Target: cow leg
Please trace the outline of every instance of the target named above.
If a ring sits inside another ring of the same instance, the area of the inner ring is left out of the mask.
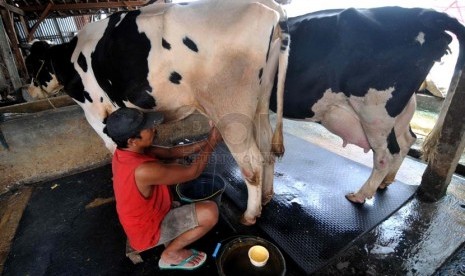
[[[371,175],[361,188],[355,193],[350,193],[345,196],[350,201],[354,203],[364,203],[366,198],[371,198],[375,193],[378,187],[383,180],[386,176],[388,174],[393,157],[389,152],[386,147],[382,147],[373,149],[373,158],[374,164]]]
[[[384,189],[393,182],[398,171],[402,163],[410,148],[416,140],[416,135],[412,131],[410,127],[410,121],[412,120],[416,107],[416,100],[415,95],[413,95],[402,112],[399,115],[396,119],[395,124],[394,130],[396,134],[396,138],[399,148],[399,153],[394,155],[394,159],[389,172],[385,179],[382,182],[379,187],[380,189]]]
[[[256,218],[260,216],[261,212],[262,185],[263,181],[263,168],[264,160],[260,151],[254,138],[254,133],[253,122],[244,115],[240,114],[231,114],[223,117],[216,125],[219,130],[222,134],[223,138],[231,153],[240,168],[247,187],[248,195],[247,204],[247,208],[241,219],[241,223],[247,225],[252,225],[256,223]]]
[[[389,116],[385,109],[385,103],[390,97],[391,91],[382,91],[370,92],[364,97],[359,98],[355,97],[348,100],[354,109],[359,116],[361,124],[371,148],[373,151],[373,168],[370,176],[368,179],[357,192],[347,194],[346,197],[349,201],[356,203],[364,203],[366,198],[371,198],[375,193],[381,183],[389,173],[393,159],[393,155],[399,152],[395,137],[394,126],[397,120]]]
[[[275,153],[279,152],[283,153],[284,148],[282,139],[279,143],[282,143],[277,148],[273,148],[274,146],[272,142],[274,136],[269,118],[269,100],[274,81],[273,81],[276,75],[276,70],[278,66],[276,57],[279,55],[280,47],[281,45],[275,41],[270,46],[270,57],[263,73],[263,78],[262,82],[263,86],[260,100],[259,100],[254,120],[255,126],[255,137],[258,147],[264,158],[262,190],[262,205],[265,205],[269,203],[274,193],[273,186],[275,162]],[[282,138],[282,133],[277,136]],[[281,125],[281,132],[282,130],[282,123]]]
[[[415,140],[415,136],[409,129],[399,136],[395,140],[390,143],[397,143],[399,147],[399,152],[392,154],[387,143],[377,148],[373,148],[374,154],[374,166],[371,174],[369,178],[359,190],[358,192],[346,195],[347,199],[355,203],[364,203],[365,199],[373,196],[378,188],[384,189],[393,182],[398,171],[409,149]]]
[[[232,154],[238,163],[246,183],[248,193],[247,208],[241,219],[241,223],[245,225],[252,225],[256,223],[256,218],[260,216],[262,207],[261,205],[262,195],[263,171],[263,159],[258,148],[255,143],[252,143],[248,149],[244,152],[240,152],[239,154]],[[236,151],[235,147],[228,145],[232,152]]]
[[[364,203],[365,199],[372,196],[375,192],[378,186],[385,177],[388,171],[387,167],[384,165],[389,157],[387,150],[386,136],[379,135],[380,131],[375,128],[368,132],[370,125],[365,123],[369,127],[364,127],[363,121],[359,120],[360,117],[353,113],[350,107],[345,107],[342,105],[335,105],[329,107],[324,116],[322,117],[321,122],[325,127],[333,133],[343,138],[344,144],[349,143],[353,143],[361,147],[365,150],[372,148],[374,153],[373,157],[374,161],[372,172],[369,178],[357,193],[351,193],[346,195],[347,199],[355,203]]]
[[[261,198],[262,205],[266,205],[271,200],[274,193],[273,189],[274,169],[274,164],[275,158],[271,151],[271,147],[272,131],[271,126],[269,120],[269,113],[257,113],[255,119],[255,138],[257,142],[258,147],[264,159],[263,168],[262,195],[262,200]]]
[[[387,102],[392,96],[394,88],[390,88],[384,91],[371,90],[363,97],[350,97],[349,102],[358,115],[363,129],[374,154],[373,157],[374,163],[372,172],[369,178],[361,188],[357,192],[346,195],[347,199],[355,203],[363,203],[366,198],[371,198],[374,194],[382,182],[392,182],[408,149],[414,141],[409,132],[409,123],[412,117],[416,107],[415,95],[412,96],[401,113],[395,118],[391,117],[385,108]],[[398,136],[395,134],[402,134]]]
[[[389,172],[378,188],[383,189],[387,188],[395,179],[395,177],[399,169],[409,150],[416,140],[416,135],[409,129],[397,138],[399,145],[400,149],[400,153],[393,156],[394,158]]]
[[[271,200],[274,194],[273,184],[274,182],[274,168],[275,170],[274,156],[268,152],[264,156],[264,174],[262,192],[262,205],[267,205]]]

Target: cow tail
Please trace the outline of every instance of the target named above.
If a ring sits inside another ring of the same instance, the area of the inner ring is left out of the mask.
[[[441,16],[440,20],[435,22],[436,26],[441,27],[455,35],[459,43],[459,54],[447,94],[437,121],[431,132],[427,136],[422,146],[422,159],[426,161],[433,160],[436,154],[437,144],[440,137],[442,128],[448,108],[456,91],[457,86],[464,68],[465,62],[465,27],[457,20],[448,16],[445,14],[437,13]],[[461,91],[458,93],[465,93],[465,91]]]
[[[276,125],[272,140],[272,148],[271,150],[274,155],[281,158],[284,154],[285,148],[284,150],[283,127],[283,109],[284,91],[284,87],[288,63],[290,40],[289,30],[287,20],[287,16],[283,9],[282,11],[284,13],[281,15],[279,23],[281,32],[280,35],[281,40],[281,44],[278,63],[277,88],[277,96]]]

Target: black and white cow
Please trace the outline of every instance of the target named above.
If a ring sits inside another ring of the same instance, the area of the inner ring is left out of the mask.
[[[284,117],[319,122],[329,130],[343,139],[343,146],[349,143],[357,145],[367,151],[374,150],[374,164],[371,176],[359,190],[346,196],[351,202],[360,203],[373,196],[378,188],[382,189],[392,183],[403,160],[416,138],[409,125],[416,107],[416,103],[414,94],[425,79],[434,62],[439,60],[447,51],[452,38],[444,31],[449,31],[456,35],[460,43],[460,51],[455,71],[461,70],[464,64],[464,50],[465,28],[457,20],[436,11],[417,8],[411,9],[396,7],[381,7],[383,8],[363,9],[329,10],[312,13],[289,19],[289,27],[292,43],[289,59],[284,96]],[[272,95],[270,106],[275,109],[275,101]]]
[[[28,90],[32,96],[46,96],[61,87],[82,107],[88,121],[105,142],[107,147],[113,152],[115,145],[103,132],[105,119],[110,113],[123,106],[134,107],[144,110],[157,110],[163,112],[167,122],[183,119],[196,110],[204,114],[216,124],[232,154],[240,167],[248,188],[248,205],[242,219],[243,224],[254,224],[261,211],[262,197],[265,204],[271,199],[273,188],[274,154],[280,156],[284,151],[282,137],[282,119],[278,123],[273,137],[268,117],[269,99],[277,69],[281,92],[278,101],[282,103],[282,95],[290,41],[286,29],[279,26],[287,20],[282,7],[272,0],[206,0],[183,4],[153,4],[136,11],[112,14],[108,19],[86,25],[70,43],[50,47],[43,43],[34,43],[26,60],[31,76],[36,76]]]

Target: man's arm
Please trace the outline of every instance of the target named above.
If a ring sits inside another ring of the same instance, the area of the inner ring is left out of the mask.
[[[199,153],[192,163],[188,166],[177,164],[165,164],[157,162],[147,162],[140,165],[136,170],[135,174],[137,186],[142,193],[153,185],[172,185],[188,181],[197,178],[205,168],[208,163],[209,157],[213,151],[218,142],[222,140],[221,135],[218,130],[214,127],[204,145]]]
[[[200,141],[190,144],[171,147],[151,146],[146,152],[146,154],[153,156],[160,159],[176,159],[181,158],[192,155],[192,154],[200,151],[207,143],[207,139]]]

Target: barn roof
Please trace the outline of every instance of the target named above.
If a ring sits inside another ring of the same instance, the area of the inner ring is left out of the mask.
[[[128,11],[136,9],[149,3],[156,1],[142,0],[71,0],[0,0],[0,7],[4,8],[18,15],[22,16],[26,19],[38,19],[46,17],[49,18],[88,15],[95,15],[101,13],[107,13],[109,14],[120,11]]]

